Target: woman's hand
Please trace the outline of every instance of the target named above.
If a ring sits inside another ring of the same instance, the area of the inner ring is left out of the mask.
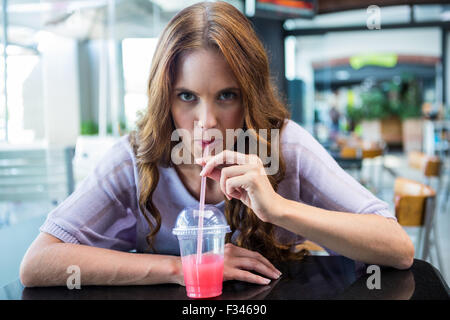
[[[226,243],[224,250],[224,281],[231,280],[237,280],[259,284],[266,285],[270,283],[271,279],[278,279],[281,274],[281,272],[274,267],[267,259],[257,252],[248,250],[234,245],[230,243]],[[255,271],[262,275],[261,276],[249,271]]]
[[[214,156],[195,159],[198,164],[204,165],[201,175],[211,178],[219,182],[222,191],[228,199],[235,198],[240,200],[247,206],[251,208],[262,221],[267,222],[273,219],[274,209],[283,198],[275,192],[267,176],[262,162],[260,158],[253,154],[244,154],[228,150],[226,150]],[[220,168],[220,166],[224,164],[229,166]]]

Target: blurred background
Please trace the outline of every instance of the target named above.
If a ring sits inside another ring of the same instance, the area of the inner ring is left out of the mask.
[[[227,0],[249,17],[268,52],[274,81],[292,113],[292,119],[312,133],[342,167],[380,198],[388,202],[416,246],[416,257],[431,262],[449,283],[450,276],[450,161],[449,156],[450,124],[450,35],[450,6],[444,1],[381,1],[376,5],[370,1]],[[50,211],[68,196],[96,164],[105,151],[121,136],[134,129],[138,113],[146,108],[146,86],[152,58],[160,33],[171,18],[180,10],[199,1],[131,0],[78,0],[74,1],[2,0],[0,19],[0,287],[18,279],[20,261]],[[312,249],[313,254],[326,254],[317,246]]]

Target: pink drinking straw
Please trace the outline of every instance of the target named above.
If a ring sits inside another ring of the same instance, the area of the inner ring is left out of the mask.
[[[200,201],[199,206],[199,216],[198,227],[197,248],[197,253],[196,260],[197,264],[201,264],[202,251],[203,229],[204,208],[205,204],[205,196],[206,180],[206,176],[202,176],[201,181]],[[204,149],[203,153],[203,157],[207,156],[209,152],[208,148],[208,144]]]

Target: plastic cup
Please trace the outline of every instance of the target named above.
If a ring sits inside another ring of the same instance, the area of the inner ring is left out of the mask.
[[[199,212],[198,208],[186,208],[180,212],[173,230],[179,241],[183,272],[187,296],[193,298],[208,298],[218,296],[222,294],[224,257],[224,248],[225,236],[230,230],[225,218],[220,210],[211,205],[206,205],[203,212],[202,244],[201,259],[197,259],[197,246],[199,227],[198,229]]]

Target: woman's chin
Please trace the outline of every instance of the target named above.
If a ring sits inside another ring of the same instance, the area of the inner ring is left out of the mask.
[[[194,159],[195,159],[206,156],[214,156],[216,154],[215,150],[211,150],[210,152],[206,153],[201,148],[197,150],[196,150],[193,155],[194,155]]]

